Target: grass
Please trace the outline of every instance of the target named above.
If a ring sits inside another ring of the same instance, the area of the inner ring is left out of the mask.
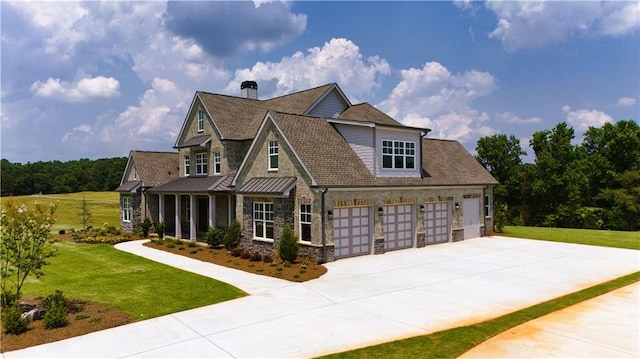
[[[80,193],[61,194],[16,196],[12,197],[2,197],[2,204],[9,200],[28,206],[35,201],[48,205],[52,203],[59,202],[57,210],[57,221],[53,228],[55,232],[61,229],[69,230],[69,228],[82,229],[82,224],[80,216],[78,216],[84,195],[87,202],[88,208],[92,215],[92,220],[90,224],[96,227],[100,227],[106,222],[117,227],[119,226],[119,194],[115,192],[78,192]]]
[[[613,280],[514,312],[491,320],[472,325],[455,328],[434,333],[427,335],[414,337],[327,356],[322,358],[404,358],[419,357],[442,358],[455,358],[490,338],[503,332],[513,327],[534,319],[631,284],[640,281],[640,271]]]
[[[44,268],[45,275],[38,279],[30,279],[23,287],[23,296],[36,297],[49,295],[58,289],[63,291],[66,297],[98,302],[117,308],[131,315],[133,321],[141,320],[216,303],[244,296],[246,293],[230,285],[210,278],[187,272],[120,251],[109,245],[99,244],[78,244],[65,241],[55,243],[59,256],[52,258],[49,265]]]
[[[574,229],[562,228],[536,227],[513,226],[507,226],[500,235],[511,237],[524,238],[581,244],[611,247],[640,250],[640,232],[617,231],[599,230]]]

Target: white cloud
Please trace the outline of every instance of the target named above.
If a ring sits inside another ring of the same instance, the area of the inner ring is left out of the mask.
[[[586,34],[600,36],[625,35],[637,30],[640,26],[639,18],[640,10],[638,3],[618,2],[596,2],[588,1],[584,2],[528,1],[492,1],[486,3],[487,8],[494,12],[499,19],[496,27],[488,36],[500,40],[504,48],[509,51],[516,51],[522,49],[541,47],[550,44],[561,42],[568,38],[577,34]]]
[[[82,124],[77,127],[73,128],[74,129],[70,132],[66,133],[62,138],[62,142],[68,142],[71,140],[79,141],[78,140],[86,139],[88,134],[89,135],[93,133],[92,130],[92,126],[88,124]]]
[[[242,69],[236,70],[234,78],[225,89],[230,93],[238,92],[242,81],[249,80],[256,80],[259,84],[259,94],[261,98],[281,95],[333,82],[339,83],[341,88],[352,98],[370,93],[380,86],[380,76],[390,74],[391,68],[386,60],[375,56],[364,59],[358,46],[348,39],[340,38],[334,38],[322,46],[309,49],[306,54],[298,51],[290,57],[283,57],[280,62],[258,62],[250,69]]]
[[[631,106],[635,105],[637,101],[636,100],[635,98],[625,97],[621,97],[620,99],[619,97],[617,104],[621,106]]]
[[[31,90],[37,97],[57,99],[68,102],[82,102],[100,98],[111,98],[119,95],[119,81],[111,77],[98,76],[93,78],[84,78],[75,83],[64,82],[59,79],[50,78],[43,82],[38,80],[31,86]]]
[[[458,74],[453,74],[444,66],[437,62],[429,62],[419,69],[413,68],[400,71],[402,79],[387,98],[376,106],[404,124],[416,127],[433,128],[432,137],[460,140],[464,142],[476,137],[495,133],[495,131],[482,123],[488,120],[489,116],[474,109],[471,105],[475,99],[486,96],[493,92],[497,87],[495,78],[489,73],[473,70]]]
[[[518,116],[510,112],[503,112],[505,113],[500,113],[496,115],[496,118],[510,124],[532,124],[541,123],[542,121],[543,120],[538,117],[533,117],[526,119],[521,118]]]
[[[611,117],[602,111],[581,109],[574,111],[571,110],[570,106],[566,105],[562,107],[563,114],[565,114],[567,123],[576,129],[577,131],[584,132],[590,127],[600,127],[606,123],[614,121]]]

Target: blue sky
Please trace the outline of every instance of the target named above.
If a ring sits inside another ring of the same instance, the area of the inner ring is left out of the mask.
[[[268,98],[336,81],[353,103],[368,102],[409,126],[432,128],[429,137],[457,139],[473,154],[478,137],[501,133],[515,135],[529,154],[528,140],[535,131],[550,129],[563,120],[575,128],[578,141],[587,127],[624,119],[638,120],[640,112],[640,4],[636,2],[465,2],[287,2],[267,1],[245,2],[11,2],[1,1],[1,157],[16,162],[126,156],[131,149],[170,151],[196,90],[239,96],[242,80],[257,80],[260,98]]]

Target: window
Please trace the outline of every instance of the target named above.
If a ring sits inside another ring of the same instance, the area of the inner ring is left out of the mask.
[[[185,157],[184,155],[184,167],[185,175],[188,176],[189,176],[190,172],[190,158],[187,154]]]
[[[122,220],[125,222],[131,222],[131,197],[127,196],[123,196],[122,199]]]
[[[383,168],[388,169],[415,169],[415,142],[401,141],[382,140],[382,160]]]
[[[198,152],[200,153],[196,153],[196,175],[204,175],[208,174],[208,157],[206,152]]]
[[[214,152],[214,174],[220,174],[221,170],[221,153],[219,152]]]
[[[254,217],[253,229],[255,238],[270,239],[274,239],[273,205],[273,203],[266,203],[254,202]]]
[[[204,110],[199,110],[198,115],[198,125],[197,123],[198,128],[198,132],[203,132],[204,130],[205,114]]]
[[[311,242],[311,204],[300,204],[300,241]]]
[[[491,217],[490,204],[490,197],[489,195],[485,195],[484,200],[485,200],[484,205],[484,214],[486,218]]]
[[[137,169],[134,168],[133,178],[134,180],[138,180],[138,173]]]
[[[276,140],[273,140],[269,141],[269,145],[268,149],[269,151],[269,164],[268,169],[271,170],[277,170],[278,168],[278,141]]]

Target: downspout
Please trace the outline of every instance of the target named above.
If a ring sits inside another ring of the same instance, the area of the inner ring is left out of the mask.
[[[327,188],[320,188],[321,196],[321,214],[322,236],[322,255],[321,262],[326,264],[326,229],[325,227],[326,223],[326,219],[325,221],[326,215],[325,194],[327,190]]]

